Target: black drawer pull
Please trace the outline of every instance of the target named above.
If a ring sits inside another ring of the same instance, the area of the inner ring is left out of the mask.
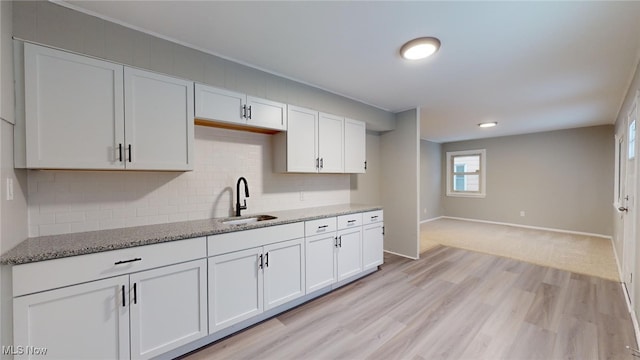
[[[321,225],[323,226],[318,226],[318,229],[321,229],[328,228],[328,225]]]
[[[133,259],[132,259],[120,261],[115,262],[114,265],[118,265],[128,263],[139,261],[143,260],[141,259],[143,258],[135,258]]]
[[[357,222],[356,221],[358,220],[350,220],[346,222],[350,224],[351,223]]]
[[[371,216],[371,220],[377,219],[379,217],[377,216]]]

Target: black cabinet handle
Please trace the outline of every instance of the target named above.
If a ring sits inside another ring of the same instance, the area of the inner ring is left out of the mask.
[[[324,168],[323,167],[323,158],[320,158],[320,169]]]
[[[347,223],[350,224],[351,224],[357,221],[358,220],[353,219],[355,220],[348,220]]]
[[[265,256],[265,267],[268,267],[269,265],[269,253],[267,252]]]
[[[382,230],[382,234],[385,235],[385,228],[383,225]]]
[[[318,169],[320,167],[319,164],[319,158],[316,158],[316,168]]]
[[[125,307],[126,307],[125,290],[125,285],[122,285],[122,306]]]
[[[134,283],[133,287],[134,297],[134,304],[137,304],[137,283]]]
[[[130,143],[128,146],[129,157],[128,162],[132,162],[132,146]]]
[[[338,248],[338,237],[336,237],[338,236],[334,237],[335,243],[335,247]]]
[[[340,236],[339,238],[338,236],[339,243],[340,244],[338,244],[341,249],[342,245],[342,241],[341,240],[342,236]]]
[[[263,269],[263,264],[264,266],[263,260],[263,256],[261,253],[259,256],[259,268],[262,269]]]
[[[371,216],[371,220],[377,219],[379,217],[377,216]]]
[[[318,229],[321,229],[328,228],[328,225],[321,225],[323,226],[318,226]]]
[[[248,119],[252,119],[252,106],[248,106]]]
[[[120,261],[115,262],[114,265],[118,265],[128,263],[139,261],[143,260],[141,259],[143,258],[135,258],[133,259],[132,259]]]
[[[123,160],[123,152],[122,143],[119,143],[118,148],[119,157],[119,161],[122,162]]]
[[[246,118],[247,116],[247,112],[246,112],[247,110],[246,105],[242,105],[242,109],[241,118]]]
[[[364,170],[367,170],[367,161],[364,161]]]

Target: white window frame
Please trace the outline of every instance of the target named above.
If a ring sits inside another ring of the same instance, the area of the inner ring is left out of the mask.
[[[476,150],[470,150],[446,152],[446,196],[459,197],[486,198],[486,149],[478,149]],[[480,168],[478,172],[480,185],[478,192],[468,192],[454,191],[453,186],[454,173],[453,160],[454,156],[465,156],[468,155],[480,155]]]

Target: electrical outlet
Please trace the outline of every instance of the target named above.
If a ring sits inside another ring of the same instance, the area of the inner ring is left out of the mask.
[[[7,178],[6,183],[6,200],[10,201],[14,199],[13,180],[12,178]]]
[[[300,199],[300,201],[304,201],[305,199],[305,195],[303,191],[300,191],[299,197]]]
[[[520,215],[521,217],[525,217],[525,211],[520,211]]]

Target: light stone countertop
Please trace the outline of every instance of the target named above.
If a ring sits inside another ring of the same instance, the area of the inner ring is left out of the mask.
[[[28,238],[0,257],[0,264],[14,265],[106,251],[165,242],[199,237],[278,225],[342,215],[383,209],[379,206],[348,204],[282,211],[270,211],[263,214],[276,215],[277,219],[264,221],[241,225],[228,225],[221,222],[230,218],[199,220],[105,230]],[[251,217],[252,213],[241,217]]]

